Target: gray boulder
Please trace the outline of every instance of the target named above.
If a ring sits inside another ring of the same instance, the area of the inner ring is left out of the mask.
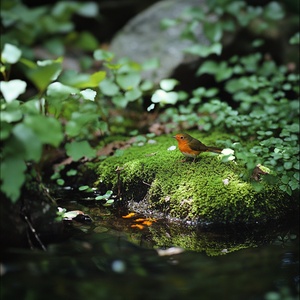
[[[181,38],[182,30],[183,26],[177,26],[171,27],[165,30],[161,30],[161,20],[165,18],[176,18],[180,16],[186,8],[193,6],[201,6],[205,5],[204,0],[167,0],[158,2],[136,16],[126,24],[124,28],[114,37],[111,43],[110,50],[116,54],[116,58],[127,57],[136,62],[142,63],[152,58],[158,58],[160,62],[160,67],[152,72],[146,72],[143,78],[150,78],[157,83],[164,78],[170,77],[175,69],[182,64],[191,63],[199,59],[199,57],[184,53],[183,50],[192,45],[192,41]],[[207,44],[207,40],[202,34],[202,30],[199,25],[197,29],[198,43]]]

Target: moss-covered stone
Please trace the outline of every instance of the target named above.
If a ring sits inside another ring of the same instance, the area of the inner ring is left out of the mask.
[[[171,145],[177,146],[176,141],[169,136],[162,136],[154,139],[155,143],[149,141],[142,146],[134,145],[124,151],[122,155],[109,157],[99,163],[95,168],[99,178],[96,185],[102,184],[116,191],[119,185],[116,169],[120,169],[120,178],[122,186],[122,195],[123,201],[133,200],[139,202],[146,196],[148,208],[157,209],[172,217],[197,221],[230,223],[235,222],[250,222],[268,220],[282,216],[291,205],[284,194],[274,185],[265,185],[261,191],[256,191],[251,183],[243,180],[242,175],[246,170],[234,162],[222,162],[220,154],[204,153],[199,156],[195,162],[182,162],[183,156],[178,150],[170,150]],[[215,134],[208,136],[197,133],[193,135],[207,145],[214,146],[213,141],[227,139],[226,135]]]

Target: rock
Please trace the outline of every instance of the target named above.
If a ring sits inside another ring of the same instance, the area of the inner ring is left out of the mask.
[[[157,218],[163,216],[175,221],[179,220],[195,224],[245,224],[268,223],[286,217],[292,210],[297,211],[299,207],[297,200],[282,192],[277,185],[262,181],[261,189],[255,189],[249,180],[245,181],[241,176],[247,171],[244,166],[234,162],[222,162],[221,157],[211,153],[202,153],[195,162],[190,161],[182,162],[183,156],[178,149],[171,150],[171,146],[176,144],[169,135],[162,136],[155,138],[156,144],[145,143],[142,147],[132,146],[124,150],[123,156],[111,156],[102,161],[89,166],[97,173],[99,177],[95,184],[100,189],[111,189],[116,196],[120,187],[121,203],[132,211]],[[228,134],[212,133],[209,137],[196,133],[203,143],[212,145],[212,141],[228,139]],[[116,171],[116,165],[120,167],[119,177]]]
[[[144,78],[150,78],[157,83],[162,79],[169,77],[178,66],[182,64],[190,63],[199,59],[198,57],[183,53],[183,50],[192,45],[192,41],[180,38],[183,26],[175,26],[163,31],[160,25],[162,19],[167,18],[177,18],[183,13],[185,9],[191,6],[204,6],[205,0],[188,0],[184,1],[178,0],[168,1],[168,0],[158,2],[135,17],[125,25],[125,27],[113,38],[110,51],[114,52],[117,58],[127,57],[136,62],[142,63],[149,59],[157,57],[160,62],[160,68],[144,74]],[[202,33],[202,29],[198,25],[198,40],[200,44],[207,44],[207,40]]]

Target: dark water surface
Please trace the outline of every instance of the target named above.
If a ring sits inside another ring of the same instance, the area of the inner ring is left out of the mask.
[[[92,299],[140,299],[201,299],[282,300],[299,299],[299,223],[286,220],[265,226],[234,226],[230,228],[194,227],[173,222],[136,215],[131,218],[123,218],[123,213],[111,212],[108,208],[83,206],[79,208],[92,217],[93,223],[75,223],[67,225],[73,236],[64,242],[48,245],[47,251],[10,249],[4,253],[1,268],[1,300],[12,299],[28,300],[43,299]],[[77,203],[69,205],[68,209],[78,209]],[[147,221],[143,228],[136,226],[142,224],[143,219]],[[173,247],[171,252],[160,251]]]

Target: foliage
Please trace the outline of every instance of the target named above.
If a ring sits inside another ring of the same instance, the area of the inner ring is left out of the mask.
[[[31,177],[41,176],[40,172],[43,162],[51,151],[63,147],[67,155],[74,161],[78,161],[83,157],[92,158],[97,154],[92,142],[99,136],[109,132],[111,124],[120,123],[125,119],[121,116],[117,118],[113,117],[113,109],[123,109],[135,101],[139,107],[141,98],[152,87],[152,83],[141,79],[142,66],[124,59],[113,63],[114,54],[108,51],[97,49],[93,46],[95,40],[84,40],[82,50],[94,50],[91,62],[102,66],[92,74],[64,69],[63,64],[64,58],[59,55],[64,54],[64,50],[56,54],[57,58],[37,61],[28,52],[41,36],[47,40],[45,47],[53,42],[48,36],[54,34],[59,40],[55,40],[60,46],[67,45],[65,33],[76,34],[71,32],[74,28],[71,18],[74,13],[80,13],[93,18],[95,7],[94,3],[59,2],[51,8],[46,6],[30,9],[25,6],[19,1],[3,1],[2,5],[3,25],[6,30],[4,34],[1,56],[1,73],[4,80],[1,83],[1,140],[2,144],[1,165],[1,191],[14,202],[19,198],[23,184]],[[22,79],[15,79],[9,77],[17,72],[13,71],[22,71]],[[25,41],[20,37],[27,35],[30,30],[30,39]],[[58,183],[63,185],[64,181],[55,175]],[[37,20],[41,23],[41,28],[35,26]],[[15,15],[17,11],[23,13]],[[18,22],[19,26],[12,26]]]
[[[207,45],[194,45],[185,52],[206,58],[197,71],[196,76],[210,75],[215,81],[214,85],[197,88],[189,94],[178,89],[179,81],[171,78],[162,80],[156,89],[151,81],[143,80],[141,74],[146,69],[159,67],[154,59],[140,64],[124,59],[115,62],[113,53],[98,48],[98,42],[89,32],[77,32],[73,19],[74,13],[89,18],[96,18],[99,7],[93,2],[58,2],[53,5],[42,5],[35,8],[28,8],[19,0],[3,0],[1,4],[1,16],[3,31],[1,42],[1,64],[0,69],[3,79],[1,83],[1,191],[15,203],[20,196],[22,186],[33,178],[40,178],[44,163],[55,150],[62,148],[73,161],[79,161],[83,156],[92,159],[96,154],[95,146],[99,136],[116,132],[124,133],[125,116],[122,112],[128,108],[142,112],[145,97],[151,101],[146,111],[162,111],[160,122],[173,121],[177,130],[183,124],[188,128],[196,127],[207,132],[216,128],[231,132],[231,138],[220,142],[227,147],[234,148],[237,160],[246,165],[249,171],[258,163],[269,166],[279,178],[281,189],[289,194],[296,190],[299,180],[298,136],[299,126],[298,118],[299,110],[297,103],[299,75],[290,71],[287,67],[279,66],[271,59],[266,59],[259,47],[265,43],[264,34],[277,27],[285,12],[277,2],[271,2],[264,7],[247,5],[244,1],[231,1],[221,0],[209,1],[206,8],[200,10],[193,8],[184,12],[183,17],[175,20],[162,20],[162,26],[166,28],[184,22],[186,26],[182,36],[196,41],[198,29],[201,23],[208,41]],[[251,54],[243,56],[237,54],[228,59],[223,59],[223,46],[226,34],[234,32],[240,28],[248,28],[254,35],[251,45]],[[80,71],[65,69],[64,63],[68,48],[76,49],[80,54],[78,58]],[[36,59],[35,50],[41,46],[49,52],[51,59]],[[299,32],[290,36],[290,43],[296,47],[299,43]],[[55,173],[53,178],[63,185],[64,181]],[[236,143],[240,137],[244,139],[244,143]],[[233,100],[237,109],[230,105]]]
[[[271,2],[263,7],[247,5],[244,1],[229,1],[218,0],[208,2],[206,9],[189,9],[179,18],[175,20],[163,20],[162,26],[166,28],[182,23],[187,24],[182,36],[197,41],[197,29],[202,23],[204,32],[209,44],[204,46],[197,43],[186,51],[206,59],[202,63],[196,72],[196,76],[210,75],[214,80],[215,84],[209,87],[200,87],[193,91],[191,97],[186,96],[182,99],[175,101],[177,108],[171,107],[166,110],[165,121],[167,116],[173,122],[180,122],[188,127],[197,127],[204,131],[208,131],[216,128],[232,133],[232,137],[225,142],[226,146],[234,148],[237,159],[248,167],[249,173],[245,180],[258,163],[270,167],[279,180],[281,190],[290,195],[299,188],[299,134],[299,74],[295,73],[286,66],[277,65],[273,60],[262,52],[259,47],[267,43],[266,37],[273,31],[284,16],[284,10],[278,2]],[[252,40],[248,41],[250,53],[242,55],[233,53],[230,58],[222,58],[222,42],[230,32],[235,32],[245,27],[254,34]],[[290,39],[290,45],[299,45],[299,33],[295,33]],[[235,143],[242,137],[246,143]],[[269,176],[270,181],[276,182],[274,177]],[[237,110],[232,107],[232,102],[237,106]],[[294,65],[298,62],[288,62]]]

